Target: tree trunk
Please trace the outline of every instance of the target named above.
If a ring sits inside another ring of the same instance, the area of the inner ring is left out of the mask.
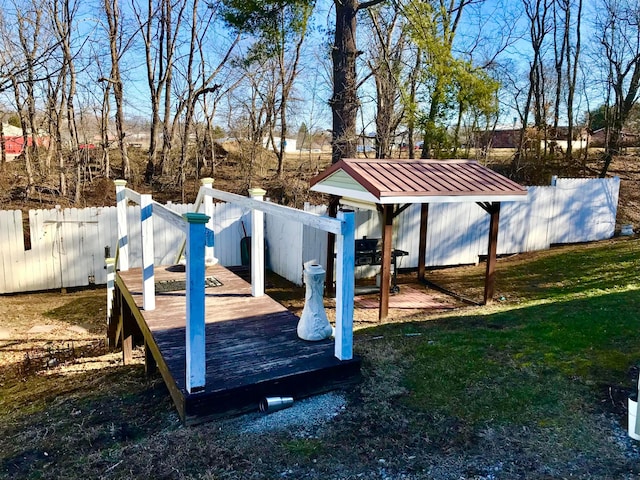
[[[125,125],[123,108],[124,106],[124,99],[123,84],[119,67],[120,63],[121,52],[119,46],[122,39],[122,34],[120,22],[120,13],[118,0],[104,0],[104,6],[106,15],[108,20],[111,63],[111,69],[109,82],[113,87],[113,93],[116,109],[115,115],[116,133],[118,146],[121,157],[122,173],[122,178],[127,180],[131,177],[130,168],[130,164],[125,137],[124,125]],[[105,144],[103,148],[108,151],[108,117],[104,126],[103,140]],[[109,176],[109,161],[107,152],[106,163],[106,175]],[[105,89],[106,102],[108,105],[108,97],[109,87]]]
[[[358,54],[356,47],[356,15],[358,7],[358,0],[346,0],[344,1],[335,1],[336,17],[334,44],[332,53],[333,67],[333,95],[331,101],[333,123],[332,140],[332,164],[343,158],[356,158],[356,123],[358,104],[356,85],[356,58]]]

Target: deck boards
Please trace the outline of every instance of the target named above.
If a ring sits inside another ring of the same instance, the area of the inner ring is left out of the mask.
[[[222,266],[207,267],[206,274],[218,279],[223,285],[205,289],[206,328],[206,386],[203,392],[188,394],[185,387],[185,291],[177,291],[156,294],[156,310],[142,311],[142,285],[140,268],[118,273],[117,282],[123,302],[127,302],[156,361],[181,416],[186,423],[195,423],[216,415],[231,414],[256,409],[261,397],[272,395],[302,397],[326,391],[354,380],[359,376],[359,359],[340,362],[334,355],[334,344],[332,339],[316,342],[308,342],[298,339],[296,331],[298,317],[270,297],[251,297],[251,285]],[[185,277],[185,272],[168,271],[166,267],[155,267],[155,281],[179,280]]]

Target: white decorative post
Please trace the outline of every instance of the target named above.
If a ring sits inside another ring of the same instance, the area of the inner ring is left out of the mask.
[[[301,339],[311,341],[319,341],[331,337],[333,330],[327,318],[323,302],[323,298],[325,271],[321,265],[313,264],[305,268],[304,276],[306,287],[305,304],[299,321],[297,327],[297,334]]]
[[[126,180],[115,180],[114,183],[116,187],[117,217],[118,251],[118,266],[120,271],[127,271],[129,268],[129,243],[128,236],[127,213],[127,209],[128,203],[125,192],[126,184],[127,184]]]
[[[149,311],[155,309],[155,292],[154,269],[154,256],[153,215],[152,195],[148,194],[140,194],[140,201],[141,233],[142,255],[143,289],[143,309]]]
[[[336,318],[335,341],[335,356],[340,360],[350,360],[353,356],[353,325],[354,291],[355,282],[354,278],[355,260],[355,213],[351,211],[338,211],[337,218],[342,221],[342,234],[336,236]]]
[[[188,221],[186,245],[186,257],[187,261],[186,270],[186,388],[189,393],[195,393],[204,390],[206,373],[205,340],[205,267],[204,263],[205,243],[205,226],[209,218],[203,213],[187,213],[182,216]]]
[[[264,270],[265,266],[264,255],[264,214],[261,210],[252,209],[251,256],[251,276],[252,296],[259,297],[264,295]],[[263,201],[266,190],[259,188],[253,188],[248,191],[250,196],[253,200]]]
[[[206,235],[205,258],[205,263],[208,265],[214,265],[218,263],[218,259],[214,256],[213,227],[213,197],[204,194],[203,203],[204,214],[210,217],[206,226],[207,230]],[[201,186],[209,188],[213,188],[214,179],[208,177],[201,179]]]

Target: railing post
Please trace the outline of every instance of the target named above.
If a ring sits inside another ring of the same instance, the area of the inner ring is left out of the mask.
[[[355,260],[355,213],[351,211],[338,211],[337,218],[343,222],[342,234],[336,236],[336,315],[335,342],[335,356],[340,360],[348,360],[353,358],[353,327],[354,293],[355,280],[354,276]]]
[[[186,247],[186,257],[187,261],[186,270],[186,388],[189,393],[195,393],[204,390],[205,386],[206,367],[205,352],[205,267],[204,263],[205,245],[205,226],[209,218],[203,213],[187,213],[182,216],[187,220],[188,224]]]
[[[115,285],[115,258],[106,258],[105,260],[107,275],[107,309],[106,313],[107,325],[110,323],[113,306],[114,295]]]
[[[264,296],[264,276],[265,272],[264,249],[264,214],[261,210],[252,209],[251,256],[251,277],[252,295],[255,297]],[[253,188],[249,190],[250,197],[259,201],[263,201],[266,190],[259,188]]]
[[[154,243],[152,195],[143,193],[140,197],[141,237],[142,251],[143,292],[143,309],[149,311],[155,309],[155,292],[154,269]]]
[[[204,195],[202,202],[204,213],[205,215],[209,216],[209,220],[206,226],[207,230],[206,235],[205,258],[205,263],[208,265],[213,265],[217,263],[219,259],[215,258],[213,236],[214,229],[213,222],[213,198],[208,195]],[[203,178],[201,181],[201,186],[209,188],[213,188],[213,184],[214,180],[211,178]]]
[[[129,268],[129,244],[128,235],[127,212],[128,201],[125,194],[125,190],[127,182],[119,179],[114,181],[116,190],[117,214],[118,253],[117,255],[118,261],[118,267],[120,271],[127,271]]]

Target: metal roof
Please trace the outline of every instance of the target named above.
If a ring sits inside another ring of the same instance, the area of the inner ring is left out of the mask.
[[[368,203],[387,204],[464,202],[469,201],[482,202],[522,201],[526,199],[527,188],[473,161],[463,160],[414,160],[392,159],[343,159],[310,180],[311,190]]]

